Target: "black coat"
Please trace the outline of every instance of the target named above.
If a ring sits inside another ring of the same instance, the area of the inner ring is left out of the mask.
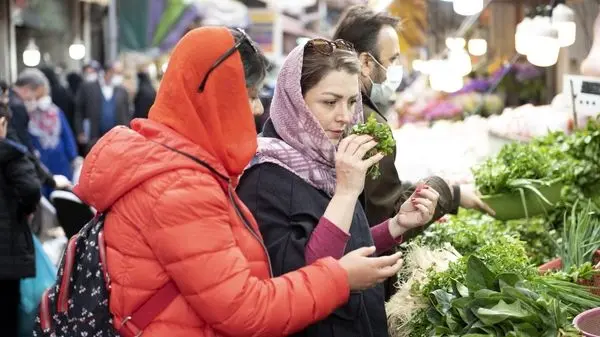
[[[9,107],[12,113],[12,118],[10,119],[8,131],[13,133],[17,141],[22,144],[26,146],[31,153],[34,153],[35,149],[31,140],[28,129],[29,120],[29,116],[23,101],[15,92],[11,90],[9,94]]]
[[[156,91],[154,88],[150,78],[147,73],[138,73],[138,90],[134,98],[134,118],[147,118],[150,109],[154,103],[156,96]]]
[[[241,179],[238,189],[239,196],[256,218],[270,256],[274,275],[278,276],[305,266],[305,247],[312,233],[326,209],[331,199],[326,193],[313,187],[293,173],[275,164],[266,163],[256,165],[245,172]],[[322,321],[312,325],[294,336],[317,337],[388,337],[388,330],[384,304],[384,292],[382,284],[364,291],[351,293],[349,302]],[[346,253],[361,247],[372,246],[373,242],[366,216],[360,203],[357,201],[350,230],[350,239],[346,247]],[[267,121],[262,134],[267,137],[278,137],[271,122]]]
[[[0,141],[0,279],[17,279],[35,276],[35,255],[32,238],[32,234],[27,223],[27,216],[34,212],[41,196],[41,187],[34,166],[26,155],[28,150],[22,145],[5,139]]]

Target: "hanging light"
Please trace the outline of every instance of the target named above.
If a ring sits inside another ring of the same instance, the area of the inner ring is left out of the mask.
[[[533,21],[530,17],[526,17],[518,24],[516,28],[515,39],[515,48],[518,53],[522,55],[527,55],[528,50],[530,46],[532,25],[533,25]]]
[[[41,55],[39,50],[33,39],[30,39],[26,48],[23,53],[22,58],[23,56],[23,63],[28,67],[35,67],[39,64],[41,59]]]
[[[484,6],[483,0],[453,0],[453,9],[457,14],[465,16],[469,16],[477,14],[483,10]]]
[[[451,67],[462,77],[468,75],[472,70],[472,64],[470,55],[463,49],[457,49],[455,50],[450,50],[448,56],[448,62]]]
[[[471,55],[477,56],[481,56],[486,54],[487,52],[487,42],[485,39],[479,38],[473,38],[475,39],[470,39],[468,42],[468,50]]]
[[[73,43],[69,46],[69,56],[74,60],[80,60],[84,58],[86,53],[86,48],[85,46],[79,38],[76,38]]]
[[[447,48],[451,50],[464,49],[466,45],[466,41],[464,38],[460,37],[447,37],[445,41]]]
[[[558,30],[552,26],[551,22],[549,17],[537,16],[534,21],[531,40],[527,55],[528,61],[534,65],[541,67],[548,67],[554,65],[558,60],[560,48],[558,36]]]
[[[576,31],[575,14],[573,10],[567,6],[563,4],[559,4],[552,10],[552,23],[554,27],[558,30],[559,38],[558,36],[560,47],[567,47],[571,45],[575,42],[576,38]]]

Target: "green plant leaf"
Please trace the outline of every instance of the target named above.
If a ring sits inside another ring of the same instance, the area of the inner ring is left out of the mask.
[[[475,315],[484,323],[487,325],[493,325],[501,322],[509,318],[513,318],[523,320],[529,319],[530,315],[527,311],[521,308],[520,302],[516,301],[512,304],[508,304],[502,300],[497,304],[497,305],[489,309],[485,308],[480,308],[475,311]]]
[[[495,276],[480,259],[474,256],[470,256],[468,260],[467,265],[466,285],[471,289],[479,290],[482,289],[493,289],[495,281]]]

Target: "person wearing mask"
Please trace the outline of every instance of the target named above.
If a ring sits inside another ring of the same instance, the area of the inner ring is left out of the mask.
[[[4,99],[0,103],[0,297],[1,301],[0,310],[0,324],[2,331],[2,336],[13,337],[19,337],[19,331],[20,279],[35,277],[35,256],[31,233],[27,219],[34,211],[40,199],[41,187],[33,164],[27,157],[28,150],[25,146],[7,138],[8,126],[12,114]]]
[[[365,289],[397,272],[400,264],[398,256],[378,258],[367,257],[374,249],[365,248],[348,253],[340,259],[322,258],[299,270],[275,277],[255,219],[235,193],[239,177],[256,152],[257,142],[253,116],[262,112],[257,92],[266,73],[266,60],[256,45],[243,31],[217,27],[203,27],[189,31],[175,47],[154,104],[147,119],[134,119],[130,128],[116,126],[98,141],[85,160],[80,180],[74,191],[82,200],[101,212],[106,212],[104,234],[107,247],[107,265],[111,280],[110,308],[117,326],[139,304],[168,282],[174,282],[180,294],[142,333],[147,337],[227,336],[232,337],[286,336],[324,318],[347,301],[351,290]],[[198,54],[198,46],[211,45]]]
[[[77,148],[74,136],[64,114],[59,107],[55,105],[49,95],[50,91],[49,81],[40,70],[30,68],[23,71],[19,76],[15,84],[15,89],[25,101],[29,116],[28,130],[36,153],[45,167],[54,175],[65,177],[67,181],[71,181],[73,177],[73,162],[77,156]],[[46,187],[43,194],[48,198],[53,188]]]
[[[138,79],[137,84],[137,92],[134,98],[134,118],[147,118],[149,110],[154,102],[156,95],[156,90],[155,90],[150,77],[146,71],[140,70],[137,75]]]
[[[50,85],[50,90],[52,102],[63,112],[68,122],[68,124],[71,130],[74,130],[74,96],[60,81],[58,73],[51,67],[42,67],[40,69],[47,79]]]
[[[75,100],[75,130],[79,144],[88,149],[104,134],[117,125],[125,125],[129,122],[131,117],[129,105],[129,95],[127,91],[123,86],[123,68],[121,62],[115,62],[106,66],[103,76],[99,76],[96,66],[91,65],[84,68],[84,83],[82,83]]]
[[[333,41],[317,39],[296,48],[289,54],[280,71],[270,111],[270,116],[259,139],[257,156],[241,178],[238,193],[257,220],[271,259],[275,276],[296,270],[323,257],[340,258],[345,252],[374,245],[380,254],[401,242],[403,233],[430,221],[439,195],[426,185],[421,186],[394,216],[371,229],[358,199],[364,185],[368,169],[382,159],[382,153],[368,158],[363,157],[377,145],[371,136],[345,136],[345,130],[362,120],[362,107],[360,103],[359,78],[360,64],[351,45],[341,40]],[[388,336],[383,286],[378,286],[351,294],[349,301],[325,319],[294,336],[328,337],[341,336]]]

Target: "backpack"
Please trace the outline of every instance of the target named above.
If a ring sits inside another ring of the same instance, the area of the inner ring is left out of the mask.
[[[109,308],[109,302],[111,286],[106,264],[106,249],[103,233],[105,214],[99,214],[82,228],[79,233],[73,236],[69,241],[60,265],[56,284],[46,290],[42,297],[38,315],[35,322],[33,337],[136,337],[141,335],[143,331],[158,314],[169,305],[179,293],[174,283],[170,281],[160,289],[144,303],[139,306],[130,316],[124,318],[114,317]],[[119,326],[114,327],[117,321]]]

